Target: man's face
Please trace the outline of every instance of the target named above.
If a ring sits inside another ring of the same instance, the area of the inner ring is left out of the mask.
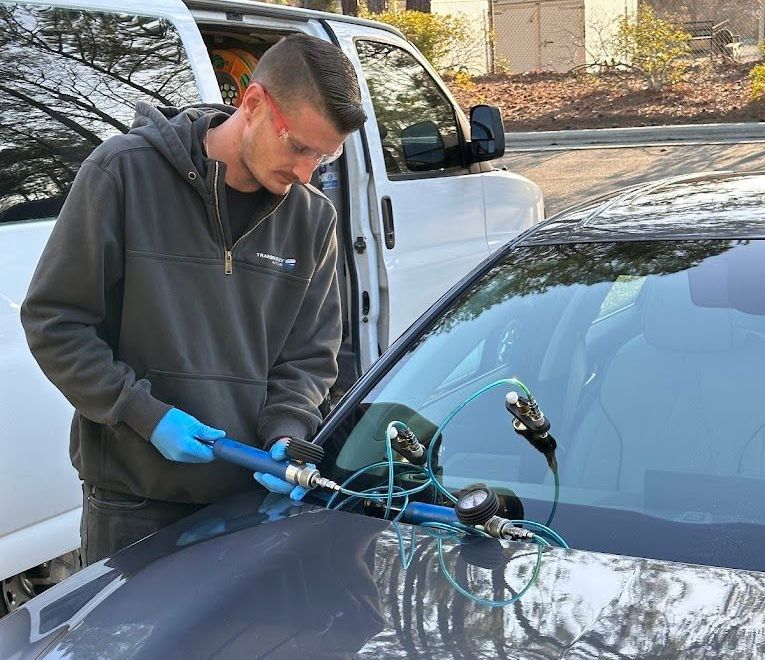
[[[322,156],[336,153],[341,147],[347,135],[338,132],[332,123],[310,104],[303,103],[296,107],[283,108],[274,101],[263,87],[255,83],[248,88],[242,104],[246,106],[246,118],[240,145],[240,160],[255,180],[273,194],[282,195],[287,193],[294,182],[308,183],[315,169],[319,166]]]

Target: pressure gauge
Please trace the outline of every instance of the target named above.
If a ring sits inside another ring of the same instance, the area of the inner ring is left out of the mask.
[[[496,515],[499,509],[499,502],[497,494],[490,488],[482,484],[475,484],[466,488],[459,497],[455,507],[457,518],[464,524],[474,526],[483,524]]]

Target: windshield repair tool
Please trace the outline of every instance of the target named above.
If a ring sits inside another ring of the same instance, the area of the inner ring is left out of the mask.
[[[336,482],[322,477],[317,469],[307,463],[320,463],[324,456],[323,448],[307,441],[290,438],[286,451],[289,461],[285,462],[277,461],[267,452],[228,438],[223,438],[216,440],[198,440],[211,447],[216,458],[247,468],[253,471],[271,475],[307,489],[316,488],[339,492],[340,487]]]
[[[492,489],[483,484],[474,484],[466,488],[458,498],[454,508],[447,506],[418,502],[410,502],[402,509],[392,508],[394,512],[401,513],[399,520],[406,523],[419,525],[436,523],[453,527],[463,531],[470,529],[494,538],[521,541],[533,541],[535,536],[533,532],[514,525],[513,521],[496,516],[500,506],[498,496]],[[383,507],[378,500],[369,499],[364,502],[365,509],[371,513],[379,513]]]
[[[550,422],[542,412],[533,396],[525,397],[521,396],[515,391],[510,391],[505,398],[505,407],[514,416],[513,426],[517,433],[521,435],[541,453],[545,456],[549,464],[557,447],[555,439],[549,434]]]
[[[411,463],[417,465],[424,465],[427,461],[427,457],[425,447],[419,441],[414,432],[405,424],[399,421],[395,421],[388,425],[387,433],[393,449]]]
[[[458,405],[447,415],[433,435],[424,443],[416,442],[426,448],[424,465],[420,466],[409,462],[394,461],[394,442],[401,434],[406,438],[414,437],[414,433],[401,421],[393,420],[388,423],[384,437],[385,441],[386,459],[360,468],[343,481],[338,491],[332,494],[327,503],[329,509],[352,507],[358,502],[369,515],[427,527],[437,526],[465,534],[532,541],[549,547],[551,541],[563,548],[569,547],[563,538],[549,527],[557,509],[560,490],[555,452],[556,444],[549,432],[550,426],[528,388],[515,377],[492,382],[476,391]],[[545,524],[523,518],[522,505],[514,507],[514,511],[522,513],[520,517],[500,517],[491,504],[493,491],[488,491],[482,496],[463,492],[457,498],[442,483],[436,473],[438,460],[436,450],[441,442],[444,431],[451,420],[472,401],[493,389],[505,385],[517,386],[524,394],[523,400],[516,392],[509,393],[505,400],[508,410],[514,406],[520,418],[514,427],[516,431],[523,434],[535,448],[544,453],[555,476],[555,492],[552,510]],[[466,513],[470,520],[481,520],[482,524],[467,524],[458,517],[455,507],[464,495],[469,495],[462,503],[463,517]],[[387,470],[387,479],[370,485],[370,476],[379,474],[380,470]],[[366,481],[364,490],[351,490],[350,485],[362,478]],[[426,497],[429,491],[431,503],[411,500],[415,497]],[[414,446],[413,440],[407,440],[407,445]],[[438,504],[439,499],[447,505]]]
[[[513,416],[513,426],[516,432],[522,436],[538,451],[543,454],[554,477],[554,497],[551,511],[545,523],[546,528],[551,525],[556,513],[560,494],[560,482],[556,456],[557,442],[549,432],[551,426],[549,421],[542,412],[530,391],[526,391],[527,397],[520,396],[516,391],[510,391],[505,398],[505,407]]]
[[[370,515],[448,532],[520,541],[530,541],[547,548],[551,545],[547,537],[563,548],[569,547],[560,536],[546,525],[523,519],[510,519],[498,516],[500,505],[497,493],[483,483],[470,486],[455,497],[437,478],[434,471],[437,461],[434,455],[435,447],[447,425],[468,403],[491,389],[506,384],[518,385],[527,396],[520,411],[522,424],[529,422],[531,437],[554,454],[555,442],[548,433],[549,427],[527,388],[517,379],[503,379],[481,388],[458,406],[448,415],[428,442],[421,443],[405,423],[395,419],[389,422],[384,433],[386,460],[361,467],[340,484],[322,477],[313,463],[320,463],[324,456],[321,445],[289,438],[285,452],[289,461],[277,460],[268,452],[225,438],[214,440],[199,440],[212,448],[215,457],[308,489],[321,489],[333,492],[328,498],[317,493],[318,499],[326,500],[327,509],[340,509],[358,502]],[[348,488],[352,483],[366,475],[379,474],[380,469],[388,472],[385,481],[359,491]],[[426,495],[426,491],[431,491],[432,503],[411,500],[418,494]],[[519,403],[520,397],[511,392],[506,401],[514,405]],[[409,488],[395,483],[397,478],[409,477]],[[394,460],[394,442],[396,452],[405,458],[404,462]],[[446,505],[436,503],[441,495],[448,501]],[[556,474],[556,506],[558,495],[557,469]]]

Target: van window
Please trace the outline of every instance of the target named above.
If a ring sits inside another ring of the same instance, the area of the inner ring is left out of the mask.
[[[171,23],[164,19],[123,14],[16,4],[0,5],[0,183],[0,222],[55,218],[82,161],[107,137],[130,129],[136,102],[142,100],[157,105],[183,105],[200,101],[193,73],[179,36]]]
[[[435,172],[463,167],[462,147],[454,108],[439,86],[422,65],[406,50],[390,44],[372,41],[357,40],[356,47],[372,100],[379,130],[386,170],[390,179],[403,175],[426,173],[430,176]]]

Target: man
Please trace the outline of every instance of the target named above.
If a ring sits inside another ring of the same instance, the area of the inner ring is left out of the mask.
[[[327,198],[307,184],[317,166],[339,156],[345,138],[365,122],[355,71],[339,49],[325,41],[295,34],[280,41],[264,54],[237,110],[226,106],[197,106],[182,110],[139,104],[133,129],[100,145],[82,165],[43,254],[21,311],[29,346],[44,372],[75,407],[69,453],[83,483],[82,554],[86,564],[97,560],[217,499],[252,487],[252,475],[235,466],[213,461],[212,449],[198,440],[226,436],[267,449],[281,438],[311,436],[321,419],[318,407],[336,377],[341,328],[336,263],[335,211]]]

